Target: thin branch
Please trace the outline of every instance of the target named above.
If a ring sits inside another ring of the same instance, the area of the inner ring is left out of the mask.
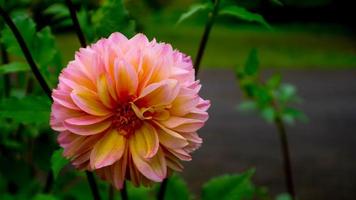
[[[76,12],[73,4],[71,0],[66,0],[66,3],[68,8],[70,12],[74,27],[76,29],[76,33],[79,40],[81,44],[81,47],[86,47],[86,41],[77,18]],[[94,176],[92,172],[86,171],[87,180],[88,180],[92,193],[94,200],[100,200],[100,194],[95,180]]]
[[[128,200],[127,186],[126,181],[124,181],[123,186],[124,187],[120,190],[121,200]]]
[[[4,74],[3,78],[4,78],[3,82],[4,92],[4,96],[7,97],[10,95],[10,87],[11,85],[10,78],[9,74]],[[2,44],[0,44],[1,54],[2,60],[2,64],[8,64],[9,62],[9,56],[6,50],[4,45]]]
[[[160,186],[157,197],[157,200],[164,200],[165,195],[169,179],[167,178],[165,179],[164,179]]]
[[[285,179],[288,193],[291,195],[292,199],[295,199],[296,195],[294,186],[292,168],[290,157],[289,147],[288,142],[286,130],[283,122],[281,119],[280,115],[277,114],[276,118],[275,119],[275,124],[277,128],[281,146],[281,151],[283,158],[283,164],[285,175]]]
[[[53,101],[51,97],[51,90],[44,78],[41,74],[26,44],[24,39],[21,35],[15,24],[5,10],[1,7],[0,8],[0,14],[3,18],[5,22],[9,27],[13,33],[25,57],[32,71],[39,83],[41,87],[51,101]],[[51,189],[53,184],[53,176],[52,171],[49,171],[47,177],[46,184],[45,182],[44,192],[46,193],[50,192]]]
[[[220,0],[215,0],[214,5],[213,11],[210,14],[209,12],[209,17],[207,22],[205,28],[202,38],[200,42],[199,48],[197,54],[194,64],[196,77],[200,68],[201,61],[206,47],[211,30],[215,21],[215,19],[218,13],[219,8]]]
[[[79,40],[82,47],[84,47],[86,46],[86,42],[85,37],[79,23],[75,9],[75,8],[71,0],[66,0],[66,3],[68,8],[70,12],[70,15],[72,19],[74,28],[75,28],[76,32],[77,35]]]
[[[88,180],[90,188],[91,188],[92,194],[94,200],[101,200],[97,185],[94,177],[93,173],[92,173],[88,171],[86,171],[87,180]]]
[[[2,7],[0,7],[0,14],[3,18],[5,22],[9,27],[13,33],[30,67],[32,71],[46,95],[51,99],[51,90],[46,82],[44,78],[41,74],[33,58],[32,57],[28,47],[27,46],[24,39],[21,35],[19,31],[14,23],[10,17]]]

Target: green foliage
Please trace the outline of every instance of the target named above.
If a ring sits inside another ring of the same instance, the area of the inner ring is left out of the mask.
[[[288,84],[281,83],[281,75],[277,74],[273,75],[265,81],[262,81],[260,74],[257,52],[254,48],[250,53],[244,66],[235,69],[237,79],[242,90],[246,97],[247,101],[242,103],[239,107],[239,110],[245,111],[254,110],[258,111],[265,120],[272,123],[279,116],[285,123],[292,124],[297,120],[306,121],[306,117],[302,111],[292,107],[292,104],[300,102],[300,98],[297,94],[295,86]]]
[[[59,150],[54,151],[51,157],[51,168],[55,179],[56,179],[58,175],[64,166],[66,166],[69,162],[69,160],[63,157],[63,149],[57,149]]]
[[[0,74],[5,74],[19,72],[29,71],[30,70],[29,66],[24,63],[20,62],[10,62],[12,63],[1,65],[0,68]]]
[[[129,37],[133,36],[135,32],[135,22],[129,17],[128,12],[125,8],[122,0],[106,0],[100,8],[93,13],[92,17],[92,21],[94,25],[95,35],[96,33],[96,38],[107,37],[114,32],[120,32]]]
[[[48,194],[38,194],[31,200],[57,200],[59,199],[54,196],[49,194]]]
[[[61,59],[60,54],[55,43],[55,39],[50,30],[48,26],[39,31],[36,31],[36,26],[33,20],[24,14],[21,14],[14,17],[13,20],[16,26],[19,30],[25,41],[35,61],[39,66],[40,70],[45,76],[47,79],[53,82],[56,80],[56,76],[61,68]],[[7,26],[5,29],[1,31],[1,41],[6,47],[7,51],[11,54],[18,56],[23,56],[23,52],[17,42],[17,41],[12,32]],[[50,71],[56,71],[55,76],[50,77],[51,74]]]
[[[235,175],[226,175],[214,178],[205,184],[202,189],[202,200],[214,200],[218,199],[223,200],[243,200],[252,199],[256,196],[257,188],[252,184],[251,179],[254,173],[254,170],[249,170],[244,173]]]
[[[235,5],[231,5],[229,6],[228,6],[220,8],[219,13],[219,15],[226,15],[238,18],[239,19],[250,22],[255,22],[259,23],[264,26],[270,29],[271,27],[265,20],[261,15],[251,12],[242,7]]]
[[[166,191],[165,200],[187,200],[191,199],[187,184],[185,182],[181,177],[177,175],[173,175],[173,176],[169,178]]]
[[[20,99],[14,97],[2,99],[0,101],[0,119],[10,119],[16,122],[27,124],[33,123],[34,124],[49,124],[50,106],[50,102],[47,97],[37,96],[27,96]]]
[[[206,11],[212,11],[213,7],[213,5],[211,1],[209,1],[209,2],[197,4],[192,5],[187,11],[182,14],[177,22],[177,24],[178,24],[186,20],[191,17],[195,14],[199,12]]]
[[[277,196],[276,199],[277,200],[292,200],[291,196],[288,194],[281,194]]]

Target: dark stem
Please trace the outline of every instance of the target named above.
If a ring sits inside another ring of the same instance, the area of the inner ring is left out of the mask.
[[[43,77],[40,72],[25,42],[19,31],[14,23],[10,17],[2,7],[0,7],[0,14],[3,18],[5,22],[9,27],[13,33],[25,57],[32,71],[39,83],[41,87],[46,94],[52,102],[51,94],[51,90]],[[44,192],[46,193],[50,191],[52,187],[53,183],[53,176],[52,171],[49,171],[47,177],[46,184],[45,182]]]
[[[164,179],[160,186],[157,197],[157,200],[164,200],[165,194],[167,188],[168,182],[168,178]]]
[[[108,200],[114,200],[114,191],[115,193],[114,188],[111,184],[109,187],[108,194]]]
[[[200,43],[197,55],[194,63],[195,71],[195,75],[197,75],[200,67],[201,62],[206,46],[210,33],[216,17],[218,13],[220,0],[215,0],[214,3],[214,7],[212,12],[210,13],[209,14],[208,20],[206,24],[204,32],[201,40]]]
[[[281,145],[281,150],[283,157],[283,163],[285,175],[285,179],[288,193],[292,196],[292,199],[295,199],[295,192],[293,178],[292,168],[290,158],[289,147],[288,142],[287,135],[284,124],[279,115],[277,115],[275,119],[275,124],[277,128]]]
[[[76,12],[73,4],[71,0],[66,0],[66,3],[70,12],[74,27],[75,27],[77,36],[78,37],[80,41],[81,47],[85,47],[86,45],[85,37],[84,36],[77,18]],[[88,180],[90,187],[94,200],[101,200],[99,192],[94,176],[92,172],[86,171],[87,180]]]
[[[39,83],[42,88],[49,98],[51,99],[51,90],[46,82],[44,78],[41,74],[33,58],[32,57],[28,47],[27,46],[24,40],[16,26],[10,17],[2,7],[0,7],[0,14],[3,18],[5,22],[9,27],[13,33],[20,47],[23,52],[26,59],[32,71]]]
[[[86,172],[87,179],[89,183],[90,189],[91,187],[92,195],[94,200],[101,200],[99,192],[97,186],[94,176],[92,172],[86,171],[85,174]]]
[[[76,33],[80,42],[82,48],[86,46],[86,42],[85,37],[79,23],[75,9],[75,8],[71,0],[66,0],[66,3],[68,8],[70,12],[71,17],[73,22],[73,25],[76,31]]]
[[[120,190],[121,200],[128,200],[128,195],[127,190],[126,181],[124,181],[123,186],[124,187]]]
[[[3,86],[4,88],[4,95],[5,97],[9,97],[10,93],[10,78],[9,74],[4,74]],[[9,62],[9,56],[6,50],[4,45],[2,44],[0,44],[1,51],[2,63],[3,64],[8,64]]]

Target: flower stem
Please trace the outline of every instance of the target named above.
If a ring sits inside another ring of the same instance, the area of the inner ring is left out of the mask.
[[[218,13],[219,8],[220,0],[213,0],[214,2],[214,4],[213,11],[209,13],[208,21],[207,21],[203,35],[201,39],[199,47],[196,58],[194,63],[195,71],[195,75],[197,75],[199,70],[201,61],[204,53],[209,36],[216,17]]]
[[[4,78],[3,82],[4,92],[4,96],[7,97],[10,95],[10,79],[9,74],[4,74],[3,78]],[[6,50],[4,45],[2,44],[0,44],[1,54],[2,60],[2,64],[8,64],[9,62],[9,56]]]
[[[124,181],[123,186],[124,187],[120,190],[121,200],[128,200],[128,196],[127,189],[126,181]]]
[[[87,179],[89,183],[89,185],[91,189],[92,195],[94,200],[101,200],[99,192],[94,176],[92,172],[86,171],[85,174],[86,172]]]
[[[76,33],[80,42],[82,48],[86,46],[86,42],[85,37],[79,23],[75,9],[75,8],[71,0],[66,0],[66,2],[68,9],[69,9],[71,18],[73,22],[73,25],[76,31]]]
[[[283,163],[285,175],[285,179],[288,193],[291,195],[292,199],[295,199],[295,192],[293,178],[292,168],[291,164],[290,157],[288,142],[286,130],[283,122],[281,119],[280,115],[277,114],[276,118],[275,119],[275,124],[277,128],[281,146],[281,150],[283,157]]]
[[[13,33],[30,67],[32,71],[46,95],[51,99],[51,90],[46,82],[44,78],[41,74],[26,44],[24,39],[21,35],[15,24],[5,10],[1,7],[0,8],[0,14]]]
[[[111,184],[109,187],[108,194],[108,200],[114,200],[114,195],[115,193],[114,188]]]
[[[168,178],[165,178],[161,184],[158,192],[157,199],[158,200],[164,200],[165,194],[167,188],[168,182]]]
[[[73,22],[74,28],[76,29],[76,33],[81,45],[81,47],[86,47],[86,41],[77,18],[76,12],[73,4],[71,0],[66,0],[66,3],[68,8],[70,12],[71,17]],[[94,200],[100,200],[101,198],[99,192],[94,176],[92,172],[86,171],[87,180],[88,180],[90,187]]]
[[[73,22],[74,27],[76,31],[76,33],[81,45],[82,48],[86,47],[86,41],[82,30],[79,23],[74,6],[71,0],[66,0],[66,3],[68,8],[70,12],[71,18]]]
[[[52,101],[51,94],[51,90],[44,78],[40,72],[26,44],[24,39],[21,35],[19,31],[14,23],[6,11],[0,6],[0,14],[13,33],[25,57],[32,71],[40,85],[43,90],[51,101]],[[53,176],[52,171],[49,171],[47,175],[46,184],[45,182],[44,192],[46,193],[50,192],[51,189],[53,184]]]

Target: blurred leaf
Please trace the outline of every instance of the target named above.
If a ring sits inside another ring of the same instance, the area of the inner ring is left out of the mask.
[[[87,41],[89,42],[93,42],[95,38],[94,33],[94,31],[90,21],[90,17],[87,9],[81,9],[77,14],[78,20],[80,24],[80,26]]]
[[[307,122],[307,118],[305,114],[301,111],[297,109],[288,107],[284,109],[283,108],[282,114],[282,118],[285,122],[290,124],[294,124],[295,120],[301,120],[303,122]]]
[[[59,3],[55,3],[51,5],[43,11],[43,14],[47,15],[51,15],[53,16],[53,20],[56,20],[65,18],[70,17],[70,14],[68,8],[64,5]]]
[[[186,12],[182,14],[177,22],[177,24],[178,24],[186,20],[195,14],[201,11],[205,11],[206,10],[211,11],[213,9],[213,5],[210,1],[206,3],[196,4],[192,5]]]
[[[276,94],[276,96],[277,100],[284,104],[290,102],[294,101],[298,99],[296,93],[296,89],[294,85],[288,84],[283,84],[279,89]]]
[[[135,32],[135,22],[129,16],[128,12],[125,8],[122,0],[106,0],[103,4],[92,16],[92,20],[96,34],[96,38],[107,37],[114,32],[120,32],[129,37],[133,36]]]
[[[169,178],[167,187],[165,195],[165,200],[188,200],[190,199],[190,195],[187,184],[185,182],[181,177],[177,175],[173,175],[173,176]]]
[[[239,104],[238,109],[238,110],[243,111],[248,111],[255,110],[257,109],[257,105],[256,102],[252,101],[243,101],[243,102]]]
[[[19,15],[13,18],[13,20],[16,26],[19,30],[27,45],[29,46],[30,50],[33,50],[30,48],[35,36],[36,32],[36,26],[35,24],[28,16],[24,15]],[[7,51],[12,54],[19,56],[23,55],[18,43],[11,30],[7,27],[3,29],[1,34],[2,36],[2,41],[5,45],[7,47]]]
[[[24,39],[26,44],[30,51],[32,56],[47,80],[54,80],[54,78],[50,77],[50,68],[53,67],[57,69],[61,67],[61,63],[60,54],[56,45],[54,36],[52,34],[49,27],[46,27],[36,33],[36,26],[33,20],[24,14],[21,15],[18,15],[13,18],[14,23],[19,30]],[[7,26],[2,32],[2,40],[7,48],[8,52],[15,55],[19,56],[23,56],[22,50],[20,48],[17,41],[12,32]],[[55,74],[54,77],[58,77]]]
[[[252,183],[251,179],[254,173],[254,170],[248,170],[247,172],[237,175],[227,175],[214,178],[205,184],[202,189],[202,200],[217,200],[215,199],[224,200],[243,200],[252,199],[254,196],[255,188]]]
[[[28,123],[43,124],[49,124],[50,108],[50,102],[47,97],[37,96],[27,96],[21,99],[15,98],[8,98],[0,100],[0,118],[8,118],[18,122],[26,124]]]
[[[56,179],[58,175],[62,168],[68,164],[69,162],[70,161],[62,156],[63,152],[63,150],[62,148],[53,152],[52,156],[51,157],[51,168],[53,172],[54,178],[55,179]]]
[[[151,188],[141,186],[137,187],[133,186],[133,185],[131,182],[127,181],[128,198],[128,199],[133,200],[154,200],[156,199],[154,195],[152,193]]]
[[[276,114],[274,108],[270,106],[266,107],[261,110],[261,115],[266,121],[271,123],[272,122],[274,121]]]
[[[11,63],[3,65],[0,66],[0,74],[14,73],[17,72],[29,71],[30,69],[28,65],[24,63],[18,62],[11,62]]]
[[[222,15],[226,15],[236,17],[242,20],[243,20],[251,22],[257,22],[261,24],[269,29],[271,29],[271,27],[265,20],[261,15],[251,12],[242,7],[241,7],[234,5],[229,5],[231,6],[227,6],[220,9],[219,14]]]
[[[270,0],[271,2],[279,6],[283,6],[283,3],[279,0]]]
[[[56,197],[50,194],[38,194],[33,198],[31,199],[33,200],[58,200]]]
[[[281,83],[281,80],[282,78],[280,74],[275,74],[273,75],[267,80],[266,85],[269,89],[275,89],[279,87]]]
[[[277,200],[292,200],[291,196],[288,194],[281,194],[277,196],[276,199]]]
[[[257,54],[257,50],[256,49],[252,49],[250,52],[245,64],[244,72],[248,75],[250,76],[255,75],[258,71],[259,66],[259,62]]]

